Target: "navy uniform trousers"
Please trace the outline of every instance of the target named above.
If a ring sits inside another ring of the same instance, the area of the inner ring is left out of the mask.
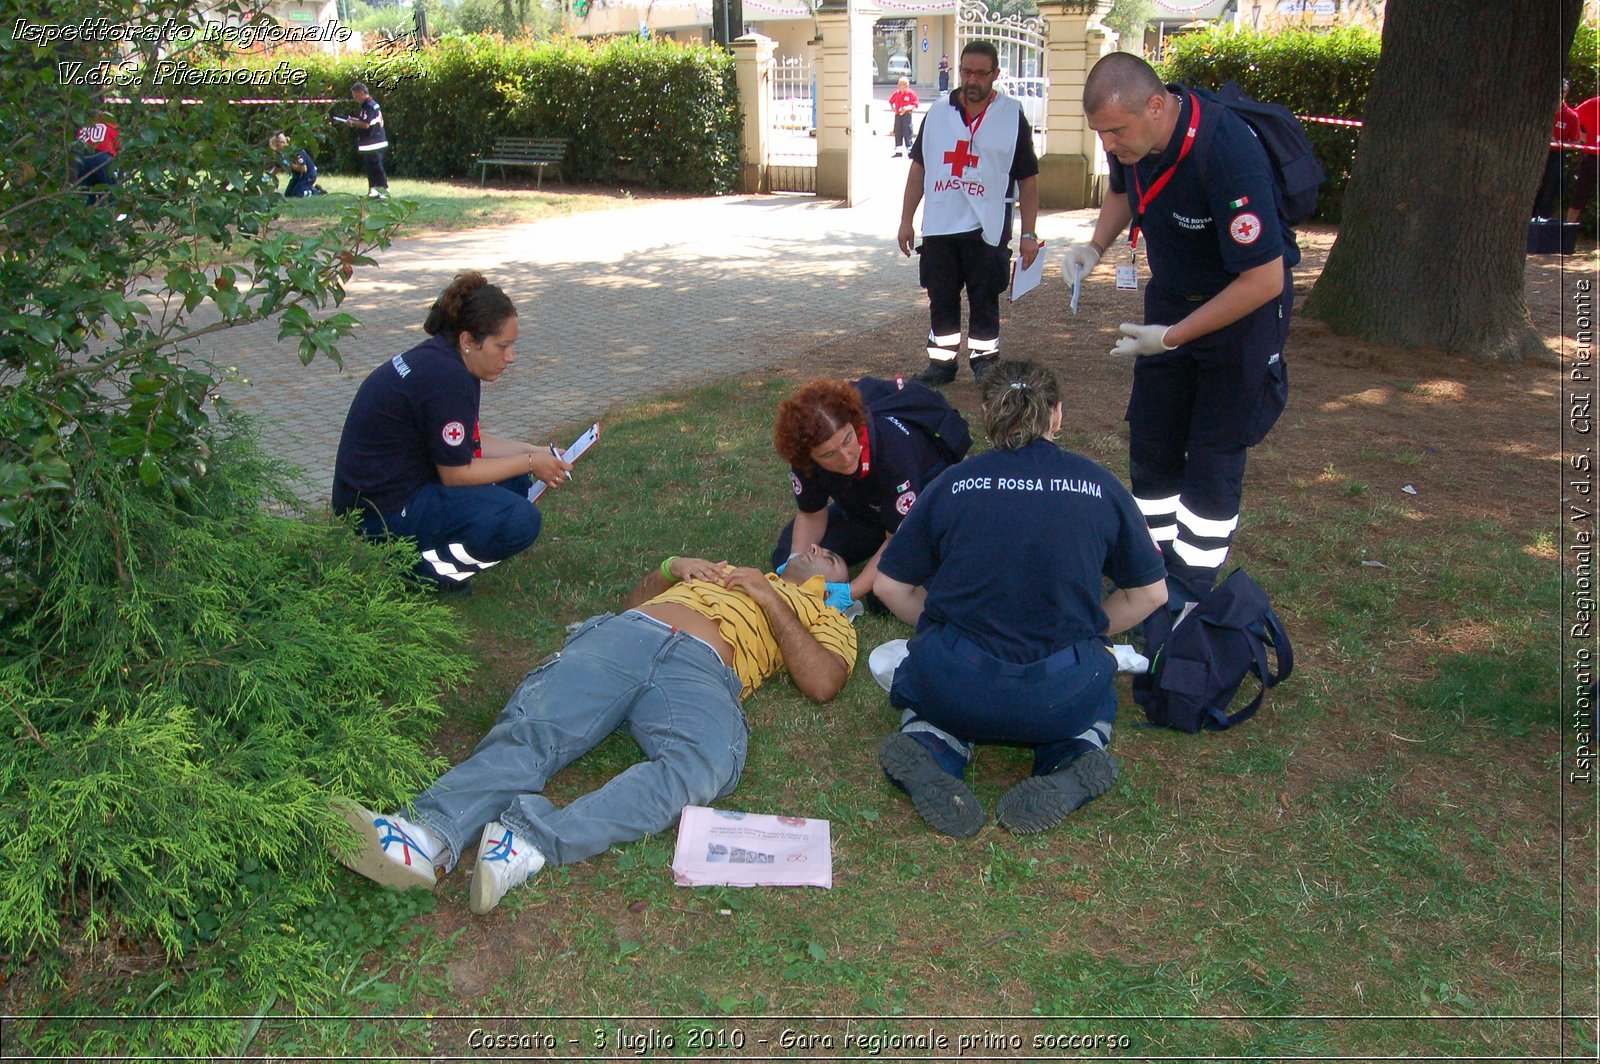
[[[1210,588],[1225,561],[1239,517],[1247,449],[1265,438],[1286,403],[1288,384],[1283,348],[1294,297],[1288,271],[1281,296],[1228,326],[1174,350],[1137,358],[1127,417],[1130,428],[1130,476],[1132,493],[1165,557],[1168,573],[1196,594]],[[1192,313],[1198,302],[1146,294],[1146,321],[1175,322]]]

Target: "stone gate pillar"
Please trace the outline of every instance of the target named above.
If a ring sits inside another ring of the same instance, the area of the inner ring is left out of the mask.
[[[1046,152],[1040,159],[1039,192],[1042,207],[1073,209],[1099,205],[1106,189],[1107,166],[1096,135],[1087,127],[1082,106],[1083,87],[1088,71],[1100,57],[1116,49],[1117,35],[1098,20],[1109,11],[1113,0],[1039,0],[1040,11],[1048,23],[1044,72],[1049,80]]]
[[[815,13],[819,34],[815,43],[818,90],[816,123],[818,144],[816,193],[819,197],[843,199],[850,206],[867,188],[860,172],[867,161],[867,146],[861,142],[870,134],[867,115],[871,102],[871,32],[876,9],[860,0],[826,0]]]
[[[737,89],[743,110],[741,182],[741,190],[746,193],[769,192],[767,177],[768,140],[771,127],[771,96],[770,85],[776,41],[757,33],[740,36],[729,44],[735,60]]]

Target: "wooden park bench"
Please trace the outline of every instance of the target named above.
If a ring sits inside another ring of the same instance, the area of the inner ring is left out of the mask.
[[[480,170],[480,187],[484,184],[488,166],[493,165],[500,167],[501,176],[505,177],[505,168],[509,166],[534,167],[538,170],[536,186],[542,187],[542,176],[546,167],[553,167],[564,181],[561,169],[568,142],[566,138],[516,137],[501,137],[496,139],[490,154],[477,160]]]

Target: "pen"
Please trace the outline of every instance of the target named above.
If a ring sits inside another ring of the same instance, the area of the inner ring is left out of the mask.
[[[549,444],[548,446],[551,454],[559,461],[563,460],[560,452],[554,444]],[[572,475],[570,471],[567,471],[566,476],[566,480],[570,481],[572,479]]]

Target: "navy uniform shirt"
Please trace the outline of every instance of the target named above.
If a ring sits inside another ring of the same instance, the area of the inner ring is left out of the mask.
[[[874,415],[870,411],[863,449],[863,466],[855,474],[841,475],[816,467],[808,474],[792,468],[791,481],[798,510],[811,514],[824,508],[832,498],[852,516],[869,525],[880,525],[886,534],[893,535],[925,486],[949,465],[944,453],[919,429],[895,417]]]
[[[1038,175],[1040,169],[1033,143],[1031,128],[1024,115],[1019,113],[1017,140],[1009,173],[1010,184],[1008,199],[1013,198],[1018,184],[1021,180]],[[926,114],[910,149],[910,157],[914,162],[925,166],[923,146],[923,133],[926,123]],[[1008,245],[1011,236],[1012,211],[1008,208],[999,246]],[[961,99],[961,89],[954,89],[945,98],[946,104],[963,110],[963,118],[965,113]],[[975,229],[969,234],[948,234],[945,236],[976,236],[981,239],[981,229]]]
[[[929,589],[919,625],[951,626],[994,657],[1019,664],[1038,660],[1081,640],[1103,635],[1109,622],[1101,606],[1104,577],[1120,588],[1141,587],[1164,580],[1166,567],[1130,494],[1108,469],[1041,438],[1016,451],[996,450],[972,457],[945,471],[925,491],[879,560],[879,570],[896,581]]]
[[[481,382],[469,372],[455,348],[444,336],[436,336],[379,366],[361,383],[348,413],[337,453],[332,503],[335,513],[344,514],[364,503],[381,515],[393,513],[405,506],[423,486],[440,481],[436,466],[466,466],[479,452],[479,410]]]
[[[1176,162],[1192,116],[1194,98],[1175,85],[1168,89],[1182,97],[1174,133],[1165,150],[1128,167],[1109,155],[1111,193],[1126,193],[1137,216],[1138,189],[1148,191],[1163,171],[1177,167],[1168,183],[1149,203],[1141,223],[1140,247],[1148,253],[1151,276],[1148,299],[1209,300],[1245,271],[1283,256],[1286,266],[1294,266],[1300,258],[1293,232],[1278,215],[1276,185],[1266,151],[1247,124],[1220,104],[1203,103],[1195,145],[1181,162]]]
[[[387,146],[386,131],[381,112],[381,107],[376,100],[369,96],[360,102],[357,118],[369,123],[368,127],[356,130],[358,148],[381,145]],[[375,147],[368,150],[376,150]]]

